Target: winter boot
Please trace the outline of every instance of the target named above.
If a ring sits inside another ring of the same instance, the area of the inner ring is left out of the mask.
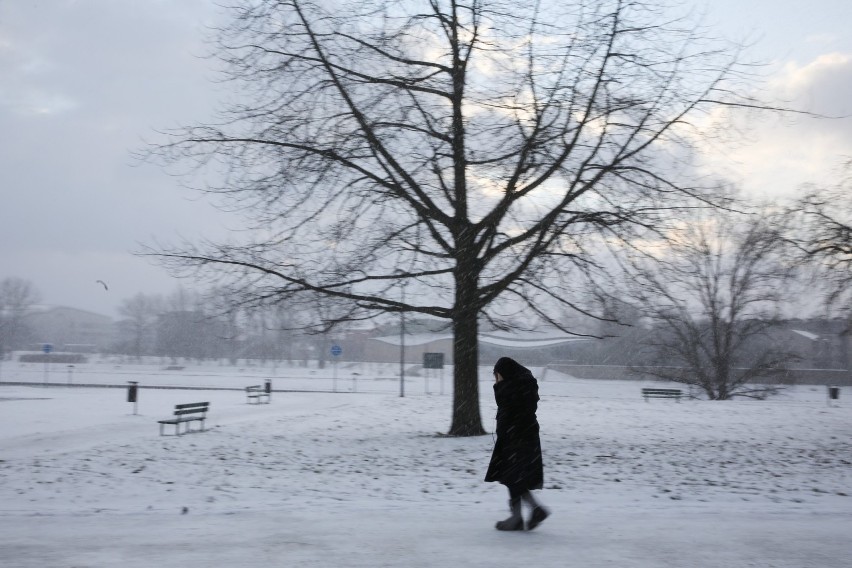
[[[522,515],[521,502],[521,498],[514,498],[509,501],[511,516],[504,520],[497,522],[495,528],[501,531],[524,531],[524,523]]]
[[[549,516],[549,510],[537,504],[532,510],[530,518],[527,525],[527,530],[532,530],[535,528]]]

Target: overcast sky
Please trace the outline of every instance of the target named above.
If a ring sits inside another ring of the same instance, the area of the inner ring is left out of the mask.
[[[210,61],[202,59],[204,30],[221,13],[211,0],[0,0],[0,279],[14,275],[34,282],[46,304],[73,306],[115,317],[119,302],[138,293],[169,293],[179,285],[159,268],[131,254],[143,242],[220,233],[235,221],[210,207],[154,166],[136,164],[129,153],[160,129],[210,117],[218,96]],[[757,41],[748,57],[769,62],[765,89],[818,113],[852,116],[852,2],[848,0],[712,0],[707,21],[716,23],[719,34],[736,39],[747,37]],[[753,126],[735,155],[708,164],[755,194],[767,196],[790,195],[804,182],[825,183],[843,156],[852,157],[852,120],[791,121],[777,119]],[[96,280],[108,282],[108,292]]]

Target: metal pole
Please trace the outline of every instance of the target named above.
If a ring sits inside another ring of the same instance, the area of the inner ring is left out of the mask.
[[[405,373],[404,369],[405,357],[405,313],[403,310],[401,313],[400,342],[400,397],[405,397],[405,391],[404,384],[405,378]],[[405,289],[403,285],[402,292],[402,302],[405,303]]]

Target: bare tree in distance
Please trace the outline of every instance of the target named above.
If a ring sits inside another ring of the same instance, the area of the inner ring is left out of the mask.
[[[681,231],[668,240],[654,261],[634,262],[631,271],[631,296],[653,326],[643,343],[649,348],[650,358],[645,361],[652,365],[641,370],[659,378],[698,387],[710,400],[726,400],[738,396],[762,398],[777,391],[776,380],[765,381],[767,377],[777,378],[795,358],[783,345],[767,337],[767,332],[780,323],[782,302],[789,296],[788,288],[796,273],[786,258],[787,247],[783,238],[784,228],[774,217],[716,213],[713,217],[686,221]]]
[[[833,188],[810,188],[789,210],[791,230],[789,239],[795,244],[803,260],[814,269],[814,284],[824,290],[826,305],[830,310],[852,319],[852,159],[848,159],[839,171],[838,182]]]
[[[7,351],[23,347],[31,338],[30,333],[31,331],[26,322],[26,317],[34,305],[40,301],[40,294],[31,281],[16,277],[8,277],[0,281],[0,360],[4,357]]]
[[[156,325],[159,317],[165,309],[165,303],[163,297],[158,295],[148,295],[139,292],[133,297],[123,300],[118,309],[119,314],[125,318],[119,322],[119,326],[129,338],[126,347],[133,356],[138,360],[144,355],[149,355],[153,353],[156,339]]]
[[[514,325],[500,307],[511,302],[530,327],[543,323],[571,332],[552,314],[580,308],[574,284],[596,272],[593,252],[602,240],[622,242],[638,231],[661,226],[682,208],[717,205],[723,200],[687,175],[693,142],[706,134],[695,126],[711,109],[762,106],[745,95],[737,46],[712,40],[710,33],[651,2],[616,0],[523,3],[494,0],[341,1],[333,4],[307,1],[235,0],[232,20],[219,32],[216,54],[240,91],[217,123],[182,128],[148,154],[172,166],[202,167],[194,184],[221,205],[240,213],[255,233],[226,242],[155,246],[149,251],[176,271],[241,285],[235,302],[269,306],[308,293],[344,302],[346,311],[335,310],[329,325],[396,312],[412,312],[453,322],[454,397],[450,436],[483,435],[479,404],[477,328],[481,317],[502,328]]]

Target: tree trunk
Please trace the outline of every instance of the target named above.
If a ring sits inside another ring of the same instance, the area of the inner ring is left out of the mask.
[[[456,309],[453,320],[454,342],[454,394],[452,424],[448,434],[452,436],[470,436],[485,435],[480,415],[478,374],[478,309],[474,300],[477,288],[476,276],[470,275],[458,275],[457,282]]]

